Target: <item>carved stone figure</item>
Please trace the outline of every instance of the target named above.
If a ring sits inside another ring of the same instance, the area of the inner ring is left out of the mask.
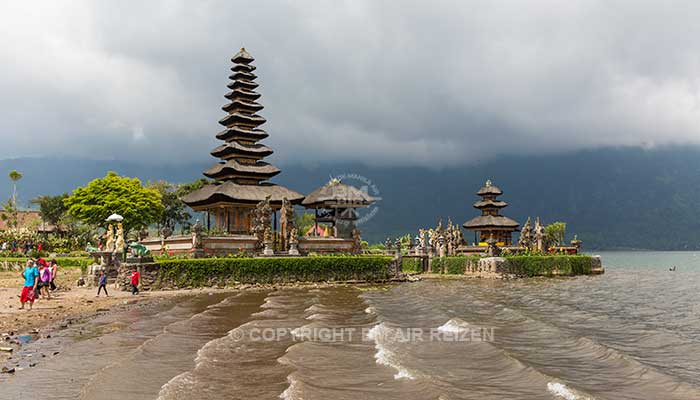
[[[494,237],[492,233],[489,238],[486,241],[486,242],[488,246],[487,251],[487,255],[490,257],[496,257],[500,255],[501,251],[499,247],[497,245],[497,241]]]
[[[362,252],[362,248],[361,243],[362,241],[359,229],[355,228],[354,228],[352,232],[353,246],[353,251],[351,251],[355,254],[359,254]]]
[[[538,218],[537,216],[534,231],[534,236],[536,243],[536,247],[539,252],[543,252],[544,248],[544,239],[545,235],[544,231],[544,227],[541,225],[539,216]]]
[[[124,250],[125,246],[125,242],[123,226],[121,222],[120,221],[117,225],[117,235],[115,243],[115,247],[114,251],[120,253]]]
[[[289,240],[290,232],[295,227],[294,210],[292,205],[285,196],[282,202],[282,206],[280,210],[280,223],[282,242],[282,249],[288,249]]]
[[[115,245],[114,233],[112,224],[108,224],[107,230],[105,236],[105,251],[114,251]]]
[[[252,213],[251,233],[256,236],[257,240],[256,245],[257,248],[261,248],[265,239],[265,232],[270,229],[272,209],[270,205],[270,200],[271,196],[267,196],[266,198],[258,203]]]
[[[270,227],[267,227],[264,232],[263,237],[263,243],[264,247],[263,254],[266,255],[274,255],[274,252],[272,248],[272,243],[273,239],[272,234]]]
[[[440,257],[445,257],[446,255],[446,240],[444,236],[443,235],[439,235],[437,239],[438,251],[439,258]]]
[[[160,233],[163,239],[166,239],[172,235],[172,230],[170,227],[166,226],[162,228]]]
[[[201,249],[203,248],[202,237],[203,227],[199,220],[196,220],[195,224],[193,225],[191,230],[192,234],[192,245],[193,249]]]
[[[532,245],[532,234],[531,219],[529,216],[521,231],[519,240],[518,242],[519,246],[529,249]]]
[[[128,244],[128,245],[131,252],[134,257],[144,257],[149,256],[150,252],[143,244],[136,242],[132,242]]]
[[[288,254],[291,255],[299,255],[298,246],[298,232],[296,228],[297,227],[292,227],[289,234],[289,247]]]

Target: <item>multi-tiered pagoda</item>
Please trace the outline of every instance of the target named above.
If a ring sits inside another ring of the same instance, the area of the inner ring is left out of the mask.
[[[472,205],[481,211],[482,215],[476,217],[462,224],[466,229],[474,231],[479,234],[479,238],[474,241],[480,245],[486,245],[486,240],[493,236],[499,246],[507,246],[512,244],[512,233],[518,230],[519,223],[505,216],[499,214],[500,210],[506,207],[507,203],[496,198],[504,193],[488,179],[484,185],[476,194],[482,198]]]
[[[257,68],[250,64],[255,60],[243,47],[232,59],[234,65],[231,69],[234,73],[228,77],[233,81],[227,86],[232,90],[224,96],[230,101],[221,108],[228,114],[218,122],[226,128],[215,136],[225,142],[210,152],[222,161],[203,172],[205,176],[215,180],[214,184],[207,185],[183,197],[183,201],[196,211],[207,211],[209,227],[230,233],[250,233],[251,225],[250,213],[258,202],[270,197],[270,203],[273,208],[279,208],[284,197],[293,204],[297,204],[305,197],[301,194],[285,187],[265,182],[281,172],[278,168],[262,160],[273,153],[270,148],[258,142],[269,135],[258,127],[267,121],[256,113],[264,108],[257,101],[261,95],[254,90],[259,86],[254,82],[257,76],[252,72]]]

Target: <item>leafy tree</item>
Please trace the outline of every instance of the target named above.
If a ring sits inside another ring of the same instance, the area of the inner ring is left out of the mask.
[[[174,231],[177,225],[185,226],[191,218],[191,214],[187,210],[186,204],[180,200],[179,190],[181,186],[172,184],[166,181],[148,182],[147,187],[158,191],[161,195],[161,200],[164,207],[164,211],[158,223],[158,228],[168,227]]]
[[[546,242],[550,245],[554,245],[558,246],[563,244],[564,242],[566,230],[566,223],[562,222],[555,222],[545,227],[545,238]]]
[[[13,183],[13,194],[12,198],[15,208],[17,208],[17,183],[23,176],[24,175],[16,170],[12,170],[8,175],[10,179]]]
[[[8,228],[12,229],[18,227],[18,213],[16,208],[15,203],[11,197],[6,202],[2,204],[3,211],[0,215],[0,219],[7,222]]]
[[[103,225],[106,218],[114,212],[124,217],[123,225],[126,231],[144,228],[150,224],[160,221],[164,210],[160,192],[156,189],[144,187],[139,179],[123,177],[111,171],[103,178],[99,178],[89,182],[87,186],[75,189],[72,194],[64,200],[70,214],[76,218],[88,224],[95,226]]]
[[[298,234],[301,236],[305,235],[308,230],[315,224],[315,217],[314,213],[295,213],[295,224],[297,228]]]
[[[176,193],[179,198],[194,191],[199,189],[208,184],[214,183],[213,181],[205,178],[201,178],[189,183],[184,183],[177,186]]]
[[[47,223],[57,226],[61,223],[61,221],[65,216],[69,208],[64,203],[65,199],[70,196],[65,192],[63,195],[51,196],[48,195],[42,196],[32,199],[31,203],[39,205],[41,217]]]
[[[8,227],[13,228],[18,228],[19,224],[18,219],[17,190],[17,182],[24,176],[16,170],[11,170],[8,176],[13,183],[13,192],[12,196],[3,206],[4,213],[0,215],[0,218],[5,221],[8,221]]]

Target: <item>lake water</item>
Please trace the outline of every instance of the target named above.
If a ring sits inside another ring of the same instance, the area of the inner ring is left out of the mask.
[[[24,369],[12,377],[0,377],[0,399],[8,399],[353,399],[700,399],[700,253],[684,252],[602,252],[605,275],[555,279],[426,281],[368,288],[312,288],[190,296],[151,308],[137,309],[118,316],[105,316],[84,325],[71,327],[48,341],[27,346],[25,352],[61,352],[38,362],[36,367]]]

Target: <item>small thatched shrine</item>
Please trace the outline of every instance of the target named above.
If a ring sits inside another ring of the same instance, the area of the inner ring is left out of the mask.
[[[195,211],[205,211],[207,215],[207,228],[229,233],[251,233],[252,213],[256,204],[269,198],[269,204],[274,209],[280,209],[285,198],[292,204],[298,204],[305,196],[295,191],[266,181],[280,173],[278,168],[262,160],[273,153],[272,149],[258,142],[269,135],[258,127],[267,121],[256,113],[264,108],[257,101],[261,95],[254,90],[259,86],[254,82],[257,76],[252,72],[257,68],[251,64],[255,59],[242,47],[239,52],[231,59],[234,65],[231,69],[234,73],[228,77],[233,81],[227,86],[232,90],[224,96],[230,101],[221,108],[228,114],[218,122],[226,128],[215,136],[225,142],[210,152],[221,161],[204,172],[205,176],[215,180],[214,184],[207,185],[183,197],[182,200]]]
[[[315,210],[315,226],[313,230],[314,234],[318,235],[319,229],[318,224],[323,223],[330,224],[333,231],[333,236],[340,238],[353,238],[353,232],[356,228],[355,221],[358,219],[357,208],[363,208],[371,205],[378,200],[358,188],[341,183],[339,179],[332,179],[329,183],[319,188],[308,194],[301,204],[306,208]]]
[[[507,203],[496,198],[504,193],[488,179],[484,185],[476,194],[482,198],[472,205],[481,211],[481,215],[474,218],[464,223],[463,226],[467,229],[475,232],[475,242],[482,246],[487,246],[486,241],[491,237],[496,240],[498,246],[510,246],[512,243],[512,234],[518,230],[519,223],[512,219],[500,214],[500,210],[506,207]]]

